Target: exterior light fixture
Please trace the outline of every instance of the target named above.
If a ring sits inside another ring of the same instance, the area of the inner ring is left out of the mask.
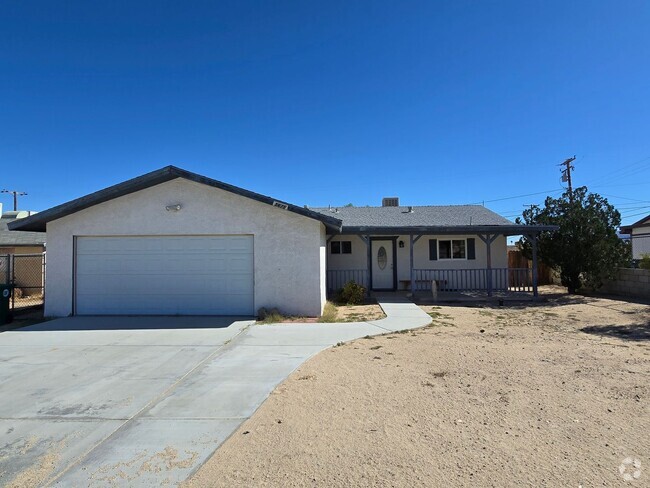
[[[404,241],[402,240],[400,240],[398,244],[399,244],[399,248],[404,248]]]
[[[176,212],[180,211],[182,207],[180,203],[179,204],[169,205],[165,207],[166,211],[171,212]]]

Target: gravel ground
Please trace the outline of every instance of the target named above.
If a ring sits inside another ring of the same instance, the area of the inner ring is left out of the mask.
[[[570,487],[613,486],[650,486],[650,306],[622,301],[565,295],[549,295],[547,303],[499,308],[458,306],[422,307],[433,316],[433,325],[419,331],[358,340],[320,353],[292,374],[189,481],[185,486],[359,487],[364,486],[427,487],[448,486],[473,487],[534,486]]]

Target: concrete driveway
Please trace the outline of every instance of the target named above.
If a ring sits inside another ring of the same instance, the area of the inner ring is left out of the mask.
[[[256,410],[277,384],[309,357],[338,342],[399,329],[426,325],[431,319],[412,303],[381,304],[389,318],[370,323],[252,326],[252,321],[217,318],[181,317],[140,318],[118,317],[67,318],[0,334],[0,433],[0,485],[19,486],[150,486],[175,485],[194,472],[238,426]]]

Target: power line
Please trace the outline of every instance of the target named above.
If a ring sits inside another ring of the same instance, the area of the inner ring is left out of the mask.
[[[539,192],[520,195],[513,196],[490,200],[486,200],[471,204],[475,205],[479,205],[483,203],[489,203],[493,202],[509,200],[513,199],[539,195],[542,194],[547,194],[556,193],[565,189],[561,188],[557,189],[549,190]]]
[[[645,164],[640,168],[632,168],[647,161],[650,166],[650,156],[648,156],[629,164],[625,165],[614,170],[608,173],[601,177],[591,181],[590,184],[593,185],[605,180],[611,181],[616,180],[636,174],[645,170]]]
[[[645,212],[634,213],[636,214],[624,215],[620,216],[623,218],[628,218],[637,216],[642,215],[646,215],[650,212],[646,211],[643,211]]]
[[[607,184],[597,185],[592,187],[592,188],[613,187],[624,187],[633,186],[646,185],[650,184],[650,182],[634,182],[636,183],[617,184],[613,185]]]
[[[642,203],[650,203],[650,200],[643,200],[635,199],[627,197],[623,197],[609,194],[601,193],[600,194],[600,195],[612,198],[617,198],[619,199]]]
[[[18,202],[18,196],[25,196],[28,194],[25,192],[14,190],[10,190],[4,189],[0,191],[1,193],[5,193],[12,194],[13,196],[13,210],[17,212]]]

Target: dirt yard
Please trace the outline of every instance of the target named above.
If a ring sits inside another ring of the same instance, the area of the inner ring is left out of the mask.
[[[343,322],[359,322],[379,320],[386,316],[380,306],[375,303],[356,305],[335,304],[331,302],[328,302],[322,317],[284,316],[279,314],[275,315],[271,315],[263,320],[258,322],[258,324],[281,324],[304,323],[313,323],[322,322],[326,323]]]
[[[433,315],[433,325],[419,331],[354,341],[321,353],[297,370],[186,484],[191,487],[218,486],[436,487],[545,486],[553,487],[650,486],[650,310],[648,306],[598,298],[550,296],[548,302],[537,305],[494,307],[422,307]]]
[[[375,321],[386,317],[379,304],[367,304],[363,305],[336,305],[337,312],[336,321],[341,322]]]

